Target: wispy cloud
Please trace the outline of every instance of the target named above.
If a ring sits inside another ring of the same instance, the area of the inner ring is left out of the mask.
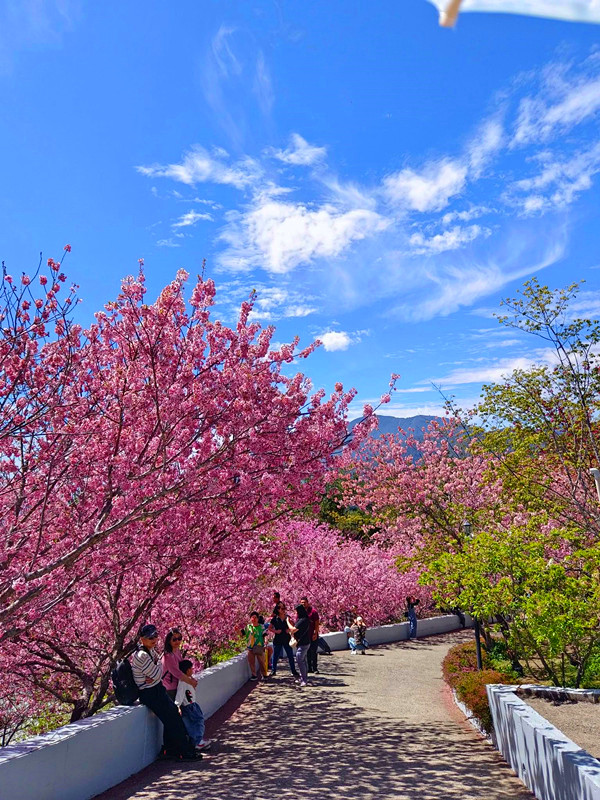
[[[420,255],[434,253],[439,253],[459,249],[468,243],[482,236],[487,237],[491,234],[491,230],[477,225],[473,225],[463,228],[457,226],[428,238],[420,232],[411,235],[409,242],[412,255]]]
[[[581,151],[566,159],[555,158],[550,155],[545,155],[542,171],[533,177],[519,180],[510,185],[507,192],[507,197],[514,200],[522,209],[524,213],[531,214],[564,207],[574,202],[581,193],[591,187],[593,177],[600,172],[600,143],[586,150]]]
[[[285,163],[297,166],[308,166],[323,160],[326,156],[327,151],[326,147],[321,147],[309,144],[299,133],[292,133],[289,146],[284,150],[278,150],[273,153],[274,157]]]
[[[431,319],[474,305],[512,281],[529,276],[560,260],[566,252],[569,230],[567,208],[592,186],[600,168],[600,144],[580,145],[588,136],[564,138],[561,134],[594,119],[600,76],[600,59],[592,58],[578,68],[551,64],[538,75],[521,76],[503,92],[492,115],[485,115],[455,152],[444,152],[398,170],[371,177],[338,175],[325,159],[333,160],[325,144],[312,143],[295,131],[286,145],[233,159],[224,150],[193,147],[179,162],[138,167],[139,172],[150,177],[169,179],[189,186],[211,183],[228,186],[237,193],[217,233],[215,261],[219,269],[239,274],[259,270],[280,281],[293,274],[310,291],[319,291],[338,307],[348,309],[382,300],[390,302],[386,313],[410,321]],[[223,28],[213,41],[213,67],[222,79],[233,79],[246,69],[232,28]],[[289,314],[314,308],[312,302],[288,302]],[[288,171],[275,168],[273,159],[294,167],[314,167],[295,171],[292,183]],[[180,228],[192,228],[183,215]]]
[[[520,248],[526,249],[524,240],[515,239],[512,244],[507,242],[507,255],[502,259],[478,263],[456,263],[441,267],[433,267],[427,272],[428,290],[424,298],[419,298],[419,302],[409,302],[411,298],[395,307],[395,313],[405,319],[415,321],[427,320],[437,316],[446,316],[462,307],[468,307],[481,298],[499,290],[509,282],[537,273],[560,260],[564,255],[566,244],[564,231],[556,230],[554,238],[548,241],[544,250],[538,260],[528,263],[519,263]]]
[[[181,162],[164,165],[156,164],[145,166],[137,166],[136,170],[141,174],[150,177],[168,178],[192,186],[201,183],[211,183],[229,185],[242,189],[256,183],[262,175],[262,170],[259,164],[254,159],[247,157],[233,163],[228,162],[228,155],[225,151],[219,150],[211,154],[198,144],[185,154]]]
[[[562,65],[554,65],[544,71],[544,80],[540,94],[523,98],[519,105],[519,111],[512,142],[513,147],[533,143],[545,142],[558,133],[562,133],[595,116],[600,109],[600,78],[584,76],[569,80]]]
[[[498,359],[494,359],[482,365],[455,369],[443,376],[432,378],[430,383],[449,389],[462,385],[471,384],[498,383],[516,370],[529,370],[535,365],[546,365],[554,363],[554,351],[542,349],[529,356],[521,356]]]
[[[274,102],[274,93],[270,73],[262,50],[259,50],[256,61],[253,89],[254,93],[257,97],[258,103],[264,115],[270,115]]]
[[[0,73],[10,73],[15,56],[21,49],[36,45],[57,46],[66,34],[73,30],[81,14],[81,0],[19,0],[0,4]]]
[[[217,300],[220,309],[225,310],[225,317],[229,319],[236,319],[240,304],[252,295],[254,299],[254,308],[252,312],[252,318],[264,322],[271,322],[284,318],[298,318],[307,317],[319,310],[318,297],[288,286],[268,284],[257,282],[247,283],[243,278],[239,280],[220,282]]]
[[[196,223],[202,220],[207,221],[212,221],[213,219],[212,215],[208,213],[202,213],[191,210],[184,214],[175,222],[171,224],[172,229],[178,229],[184,227],[188,227],[196,225]]]

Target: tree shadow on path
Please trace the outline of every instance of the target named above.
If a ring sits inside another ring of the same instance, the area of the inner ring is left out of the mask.
[[[351,798],[390,800],[531,800],[531,795],[491,747],[440,710],[440,721],[414,722],[414,707],[404,720],[402,707],[413,702],[409,691],[397,682],[396,698],[390,697],[389,708],[373,708],[369,698],[368,668],[367,659],[342,653],[324,661],[325,674],[314,676],[312,685],[302,690],[285,677],[242,691],[244,699],[227,721],[209,719],[210,727],[219,726],[213,751],[201,762],[172,769],[166,764],[155,765],[101,796],[102,800],[241,800],[275,796],[279,799],[316,797],[343,800]],[[436,647],[419,641],[406,646],[422,649],[424,659]],[[432,688],[431,702],[443,705],[440,688]],[[382,646],[378,653],[384,653],[391,646]]]

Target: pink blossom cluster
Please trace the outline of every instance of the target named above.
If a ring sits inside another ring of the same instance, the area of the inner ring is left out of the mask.
[[[201,658],[233,639],[253,604],[265,606],[274,585],[295,600],[299,592],[311,594],[332,626],[344,610],[359,608],[372,623],[397,616],[408,578],[396,574],[392,558],[385,551],[339,540],[331,529],[285,520],[293,513],[316,504],[324,490],[335,455],[347,438],[346,411],[355,394],[337,384],[331,397],[313,390],[304,374],[290,374],[287,367],[296,357],[309,357],[315,345],[299,351],[297,341],[281,347],[272,346],[273,328],[263,329],[251,319],[253,299],[242,305],[237,323],[231,328],[211,316],[216,289],[212,280],[198,279],[185,302],[186,273],[180,272],[153,303],[148,303],[143,272],[124,281],[120,295],[99,313],[87,331],[72,323],[69,314],[76,288],[60,303],[61,264],[50,258],[46,270],[19,283],[5,275],[0,348],[0,668],[45,697],[71,709],[73,719],[93,713],[108,702],[110,665],[133,647],[139,625],[151,619],[164,630],[175,623],[183,627],[192,653]],[[368,418],[353,434],[357,442],[374,422]]]

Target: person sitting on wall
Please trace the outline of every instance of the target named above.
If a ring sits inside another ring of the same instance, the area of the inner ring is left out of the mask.
[[[190,739],[176,705],[169,696],[161,680],[162,668],[155,646],[159,635],[156,626],[147,623],[139,630],[139,649],[132,655],[131,664],[134,679],[140,693],[140,702],[154,712],[163,724],[163,747],[159,756],[180,761],[194,761],[202,758],[201,754],[196,753],[193,743]]]

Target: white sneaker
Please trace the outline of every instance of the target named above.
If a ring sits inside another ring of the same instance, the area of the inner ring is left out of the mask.
[[[203,739],[201,742],[196,745],[196,749],[199,750],[205,749],[211,746],[212,740],[210,739]]]

